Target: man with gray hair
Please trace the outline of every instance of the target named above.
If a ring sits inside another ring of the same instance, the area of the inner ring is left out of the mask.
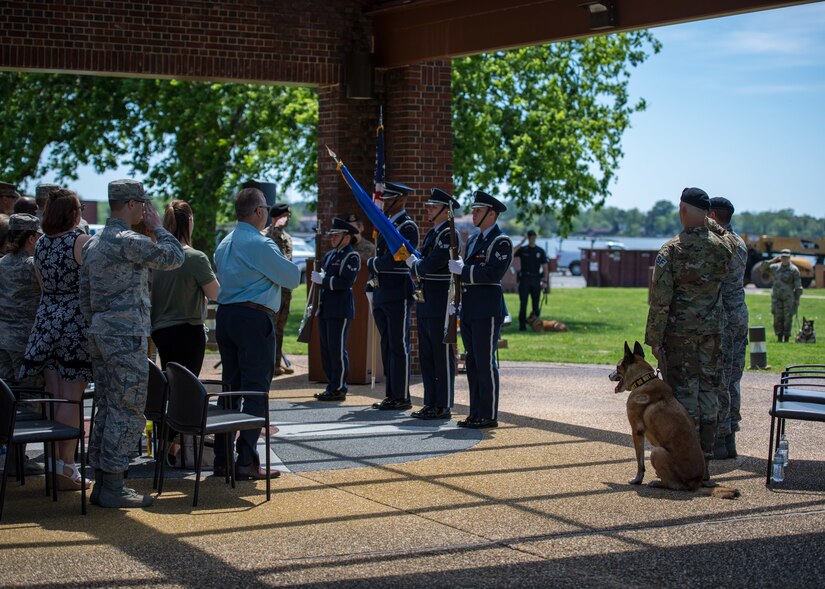
[[[269,207],[261,190],[251,187],[242,189],[236,196],[234,205],[238,221],[236,228],[220,242],[214,256],[217,276],[220,284],[216,317],[216,337],[221,357],[223,373],[222,378],[231,391],[269,392],[274,367],[276,315],[281,306],[281,288],[294,289],[300,284],[300,269],[282,254],[275,242],[261,234],[269,217]],[[268,473],[261,471],[257,445],[261,430],[240,431],[236,444],[238,456],[235,471],[237,479],[264,479]],[[223,407],[238,409],[242,401],[244,413],[264,417],[266,398],[251,395],[220,398]],[[224,434],[215,434],[214,475],[224,475],[228,465]],[[281,474],[274,470],[272,477]]]
[[[712,456],[716,438],[718,405],[717,396],[723,374],[720,349],[724,312],[721,295],[721,284],[727,273],[732,255],[732,247],[726,239],[709,230],[706,219],[711,202],[706,192],[698,188],[687,188],[682,192],[679,213],[682,232],[662,246],[655,261],[645,339],[663,370],[666,382],[672,387],[675,396],[685,407],[697,426],[699,439],[705,458],[705,481],[709,480],[708,463]]]
[[[109,182],[108,193],[111,215],[102,231],[93,236],[83,248],[80,276],[80,307],[89,324],[89,348],[94,374],[97,412],[89,443],[89,463],[95,470],[95,483],[90,500],[94,504],[110,508],[147,507],[153,503],[153,498],[124,486],[124,475],[145,426],[144,412],[148,383],[147,345],[151,330],[149,284],[149,269],[172,270],[183,264],[184,253],[180,242],[164,228],[141,183],[128,179]],[[132,230],[142,220],[158,242]]]

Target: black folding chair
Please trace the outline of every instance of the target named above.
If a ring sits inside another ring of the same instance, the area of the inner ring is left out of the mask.
[[[43,443],[51,448],[46,454],[51,458],[51,469],[46,459],[46,480],[50,475],[53,500],[57,502],[57,491],[55,442],[76,439],[80,446],[81,475],[85,474],[85,438],[83,424],[83,402],[62,399],[40,398],[23,400],[19,401],[4,381],[0,380],[0,443],[7,444],[9,456],[18,445],[33,443]],[[61,403],[77,405],[80,427],[72,427],[55,421],[52,417],[54,406]],[[40,419],[33,419],[29,415],[25,420],[17,421],[18,405],[30,405],[42,408]],[[0,493],[0,519],[2,517],[8,474],[8,469],[4,465]],[[81,476],[81,506],[82,514],[86,515],[86,489],[85,478]],[[48,406],[49,412],[44,411]]]
[[[770,410],[771,420],[771,425],[766,478],[766,486],[770,486],[771,478],[772,458],[778,447],[782,435],[785,431],[785,420],[819,421],[825,423],[825,384],[819,385],[811,383],[804,383],[801,387],[791,382],[774,385],[772,406]],[[820,389],[811,387],[824,387]]]
[[[165,424],[166,408],[168,397],[168,383],[165,375],[152,359],[147,358],[149,370],[147,398],[144,413],[146,419],[153,422],[154,437],[152,443],[155,460],[155,465],[153,479],[153,489],[157,489],[161,462],[165,461],[165,454],[161,453],[162,443],[158,437],[165,435]]]
[[[198,442],[195,453],[196,473],[193,506],[197,506],[204,442],[204,437],[208,434],[231,434],[225,436],[227,461],[225,480],[235,488],[234,457],[233,441],[235,432],[251,429],[265,428],[266,444],[266,501],[271,499],[271,480],[269,446],[270,441],[269,412],[268,402],[264,402],[265,414],[261,417],[234,410],[209,407],[210,398],[216,398],[238,396],[263,396],[268,400],[268,392],[237,391],[216,393],[208,393],[203,383],[190,371],[177,363],[168,362],[166,374],[169,385],[169,392],[162,440],[163,444],[161,454],[165,455],[168,450],[168,436],[166,430],[172,428],[183,434],[197,435]],[[165,461],[161,462],[158,496],[163,492],[165,472]]]

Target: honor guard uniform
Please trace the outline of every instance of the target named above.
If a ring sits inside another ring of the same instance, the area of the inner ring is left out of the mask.
[[[312,272],[311,280],[321,287],[318,312],[322,363],[327,380],[326,391],[313,395],[320,401],[340,401],[345,399],[348,388],[347,381],[349,362],[346,348],[349,330],[354,314],[353,285],[360,269],[360,257],[350,244],[352,237],[358,233],[358,228],[335,216],[330,232],[334,249],[326,254],[321,270]]]
[[[449,262],[449,271],[461,275],[462,289],[462,307],[460,313],[461,334],[466,353],[466,370],[468,379],[470,399],[470,412],[468,418],[458,422],[458,426],[476,428],[496,427],[499,401],[499,376],[496,352],[501,327],[506,314],[501,281],[511,264],[513,256],[513,244],[509,237],[503,234],[497,224],[498,215],[506,210],[506,206],[492,196],[477,190],[474,194],[473,213],[473,224],[481,230],[468,240],[465,259],[459,258]]]
[[[449,206],[453,210],[459,207],[458,201],[440,189],[433,187],[429,201],[425,203],[430,220],[435,226],[426,234],[420,251],[423,257],[410,256],[406,261],[414,278],[422,285],[423,301],[417,302],[416,311],[419,340],[419,354],[424,391],[424,408],[412,413],[412,417],[423,419],[450,419],[453,402],[456,364],[453,345],[443,343],[451,277],[448,267],[450,256],[450,228],[447,218]]]
[[[539,303],[542,289],[546,286],[549,277],[548,266],[548,259],[544,249],[536,245],[536,234],[535,230],[528,230],[527,237],[528,245],[524,246],[524,240],[514,249],[514,256],[520,259],[520,269],[518,273],[518,291],[520,300],[519,321],[519,331],[527,331],[527,313],[528,297],[532,302],[532,313],[538,320],[540,313]]]
[[[414,287],[409,271],[404,261],[396,261],[383,236],[379,235],[376,242],[376,255],[368,260],[372,286],[372,312],[380,336],[381,350],[385,382],[385,398],[382,402],[373,404],[373,408],[385,410],[401,410],[411,408],[409,384],[411,353],[410,335],[412,306]],[[386,182],[382,198],[384,213],[399,232],[415,249],[418,245],[419,237],[418,227],[404,208],[406,197],[413,189],[402,184]]]

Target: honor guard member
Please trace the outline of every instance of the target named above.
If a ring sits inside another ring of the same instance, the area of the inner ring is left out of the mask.
[[[385,398],[382,402],[373,404],[374,408],[384,410],[402,410],[411,408],[409,385],[411,350],[410,338],[411,316],[414,286],[405,262],[395,260],[383,237],[379,234],[376,244],[376,255],[368,260],[368,268],[372,277],[372,313],[380,336],[381,350],[385,382]],[[400,233],[416,249],[420,237],[418,227],[405,210],[406,197],[413,189],[402,184],[386,182],[383,197],[383,212]]]
[[[283,203],[273,205],[270,210],[270,224],[266,231],[266,236],[274,241],[285,258],[291,262],[293,258],[293,244],[292,237],[284,230],[290,219],[290,208],[288,204]],[[276,316],[275,329],[275,364],[273,376],[295,373],[293,368],[283,365],[283,340],[285,327],[288,319],[293,290],[281,287],[281,306]]]
[[[542,289],[546,286],[549,275],[547,254],[543,248],[536,246],[537,233],[533,230],[528,230],[526,239],[528,245],[524,246],[525,239],[514,249],[514,258],[520,258],[520,269],[518,273],[518,291],[520,300],[519,321],[519,331],[527,331],[527,318],[526,311],[528,303],[528,298],[532,300],[532,313],[538,319],[540,313],[539,304]]]
[[[153,503],[153,498],[124,486],[124,476],[145,427],[144,409],[146,402],[148,381],[147,346],[151,330],[149,284],[149,269],[172,270],[184,264],[184,252],[180,242],[164,228],[141,183],[128,179],[109,182],[108,193],[111,215],[102,231],[98,232],[84,245],[80,273],[80,309],[89,323],[88,340],[94,376],[97,411],[88,447],[89,463],[95,470],[95,484],[89,501],[107,508],[146,507]],[[142,221],[153,233],[158,243],[130,228]]]
[[[335,216],[331,230],[333,250],[326,254],[321,270],[312,272],[310,280],[321,287],[318,312],[322,363],[327,380],[326,391],[313,395],[320,401],[340,401],[345,399],[348,390],[347,381],[349,366],[348,354],[346,349],[349,330],[354,314],[353,284],[359,272],[361,263],[359,254],[352,248],[351,241],[358,232],[358,228]]]
[[[416,303],[416,311],[419,341],[419,354],[424,391],[424,408],[412,413],[412,417],[423,419],[450,419],[453,402],[456,365],[453,345],[443,343],[451,274],[447,265],[450,259],[450,230],[448,220],[448,207],[454,210],[459,207],[458,201],[439,188],[432,188],[429,200],[425,203],[427,214],[434,227],[426,234],[420,251],[423,257],[419,259],[414,255],[407,258],[406,262],[416,280],[422,284],[424,300]]]
[[[500,330],[506,313],[501,281],[511,264],[513,256],[513,244],[509,237],[503,234],[497,223],[498,216],[506,210],[506,206],[492,196],[481,191],[475,191],[472,207],[472,221],[480,231],[468,240],[465,259],[449,260],[450,272],[461,275],[462,289],[462,307],[460,313],[461,334],[466,353],[466,367],[470,398],[470,412],[468,418],[458,422],[458,426],[474,428],[496,427],[499,401],[499,374],[496,353]]]
[[[774,320],[774,329],[778,342],[788,342],[791,333],[793,316],[796,314],[802,292],[801,277],[798,267],[791,260],[791,253],[789,249],[783,249],[778,257],[773,258],[769,263],[768,270],[773,280],[771,295],[771,310]]]
[[[731,223],[734,207],[728,199],[720,197],[710,198],[711,208],[708,215],[724,232],[724,236],[730,241],[734,251],[726,277],[723,281],[721,293],[726,322],[722,337],[721,347],[724,366],[724,378],[718,396],[719,404],[717,438],[714,453],[714,459],[736,458],[735,432],[739,431],[741,419],[741,390],[740,383],[744,369],[747,350],[749,314],[745,299],[744,278],[748,257],[748,249],[742,238],[734,232]]]
[[[672,387],[675,397],[686,409],[697,426],[700,445],[705,456],[705,480],[709,479],[707,464],[713,456],[717,427],[718,402],[717,397],[723,378],[723,366],[721,354],[721,336],[724,324],[724,312],[721,294],[722,283],[729,270],[733,247],[727,239],[710,231],[706,217],[711,202],[705,191],[698,188],[686,188],[681,195],[679,216],[683,231],[661,247],[655,261],[645,339],[664,370],[666,382]]]

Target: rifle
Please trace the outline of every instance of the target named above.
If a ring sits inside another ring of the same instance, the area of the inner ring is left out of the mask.
[[[301,343],[310,343],[314,316],[320,289],[315,289],[315,282],[310,282],[309,291],[307,297],[307,303],[299,328],[297,341]]]
[[[461,303],[461,276],[451,273],[448,295],[448,303],[445,312],[445,318],[444,335],[442,343],[447,344],[457,344],[458,317],[459,318]],[[459,249],[458,238],[455,226],[454,214],[451,206],[448,205],[448,220],[450,235],[450,257],[453,261],[459,257]],[[450,313],[450,309],[451,304],[455,312]]]

